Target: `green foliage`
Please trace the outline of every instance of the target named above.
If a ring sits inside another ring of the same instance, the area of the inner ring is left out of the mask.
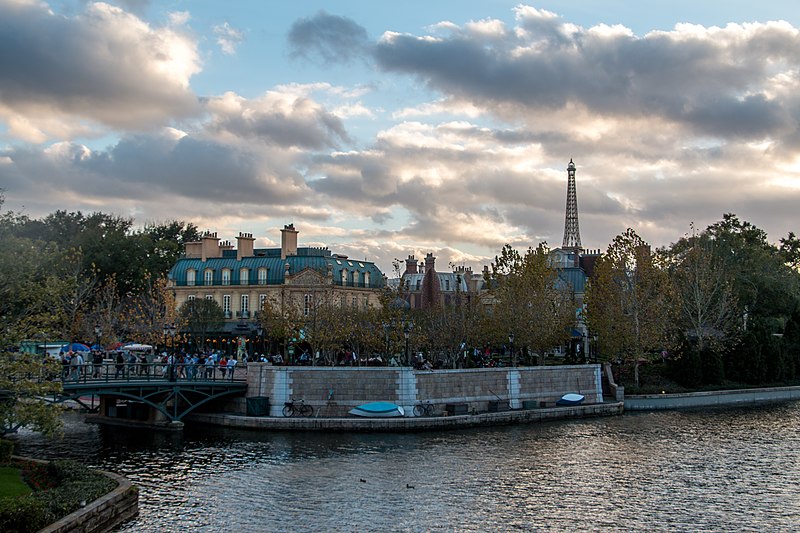
[[[519,349],[527,347],[542,355],[554,347],[562,344],[568,340],[576,320],[576,305],[572,297],[572,289],[560,282],[557,270],[550,265],[549,251],[543,242],[536,248],[531,248],[523,255],[506,244],[492,266],[494,286],[491,291],[495,299],[492,317],[492,341],[496,344],[506,344],[510,333],[515,335],[515,346]]]
[[[25,533],[38,531],[55,520],[49,520],[45,504],[34,494],[29,494],[21,497],[0,499],[0,531],[8,533]]]
[[[21,463],[26,472],[26,479],[31,478],[28,482],[35,490],[32,494],[16,498],[0,499],[0,531],[18,531],[22,532],[35,531],[79,509],[82,502],[92,502],[116,488],[116,482],[100,473],[71,460],[59,460],[51,462],[45,466],[38,463]],[[43,485],[37,478],[42,477],[42,473],[46,474],[48,485]]]
[[[674,308],[670,303],[672,288],[667,272],[651,253],[650,248],[631,228],[624,233],[616,237],[606,252],[595,264],[595,274],[588,287],[585,299],[588,308],[587,321],[591,332],[597,336],[601,354],[606,357],[619,358],[634,369],[636,383],[638,387],[638,369],[642,360],[650,360],[667,346],[669,326],[673,323],[672,314]]]
[[[185,302],[180,308],[179,311],[180,322],[183,326],[183,330],[191,333],[194,337],[199,339],[199,343],[201,350],[205,350],[205,342],[206,336],[209,332],[221,329],[224,322],[224,313],[221,306],[215,300],[201,299],[196,299]]]
[[[14,450],[14,443],[6,439],[0,439],[0,463],[6,462],[10,460]]]
[[[59,434],[62,426],[59,407],[53,404],[40,401],[39,397],[52,395],[61,391],[61,383],[53,380],[53,376],[57,376],[59,371],[57,363],[51,359],[43,360],[38,356],[16,353],[0,352],[0,391],[3,395],[0,399],[0,435],[12,433],[23,427],[51,436]]]

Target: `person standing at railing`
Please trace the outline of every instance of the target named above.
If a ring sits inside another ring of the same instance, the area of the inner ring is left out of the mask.
[[[222,356],[222,357],[219,362],[219,367],[221,375],[221,377],[224,381],[226,374],[227,366],[228,362],[225,356]]]
[[[83,368],[84,362],[83,358],[79,352],[75,352],[72,356],[70,360],[70,369],[71,367],[70,379],[77,381],[80,379]]]
[[[125,361],[122,352],[118,351],[115,360],[115,379],[119,379],[120,377],[124,377]]]
[[[101,351],[98,350],[94,352],[92,361],[93,367],[93,378],[98,379],[101,377],[103,361],[103,355]]]
[[[208,355],[205,361],[205,378],[208,380],[212,378],[214,370],[215,364],[214,359],[212,355]]]
[[[228,372],[231,380],[233,380],[234,376],[234,371],[236,366],[238,362],[234,357],[230,357],[232,358],[228,361],[227,366]]]

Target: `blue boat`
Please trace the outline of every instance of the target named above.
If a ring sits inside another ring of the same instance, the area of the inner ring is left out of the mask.
[[[372,402],[358,406],[350,410],[349,414],[357,416],[382,418],[389,417],[404,417],[404,410],[402,407],[390,402]]]
[[[581,404],[585,398],[585,396],[580,394],[574,393],[568,393],[563,395],[560,399],[556,401],[556,406],[572,406]]]

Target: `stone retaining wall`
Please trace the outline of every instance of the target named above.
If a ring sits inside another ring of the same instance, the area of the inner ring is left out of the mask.
[[[101,472],[118,483],[118,487],[111,492],[52,524],[42,529],[38,533],[103,533],[109,531],[138,514],[138,489],[129,482],[126,478],[110,472]]]
[[[600,367],[596,365],[581,365],[424,371],[418,371],[403,367],[365,367],[361,368],[273,366],[251,362],[248,366],[248,398],[269,397],[269,416],[280,416],[284,403],[292,399],[302,399],[313,407],[318,417],[346,417],[349,410],[361,404],[377,401],[388,401],[403,406],[408,417],[413,416],[413,406],[422,401],[433,403],[436,414],[442,414],[447,404],[465,404],[468,412],[486,412],[492,402],[515,410],[533,404],[539,406],[552,406],[564,393],[575,392],[585,395],[585,404],[602,403],[602,393]],[[242,414],[246,414],[246,398],[228,404],[228,409]]]
[[[644,411],[689,408],[730,406],[800,400],[800,387],[778,387],[774,388],[768,388],[733,390],[670,394],[642,395],[625,395],[624,406],[626,411]]]

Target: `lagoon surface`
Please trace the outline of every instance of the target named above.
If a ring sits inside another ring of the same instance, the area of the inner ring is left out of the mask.
[[[19,454],[44,458],[71,457],[127,477],[140,487],[140,515],[119,530],[135,532],[386,531],[787,531],[800,529],[800,402],[759,407],[627,414],[616,417],[436,433],[383,434],[347,433],[270,433],[191,427],[179,434],[85,424],[78,414],[67,414],[65,438],[52,443],[32,434],[19,434]]]

